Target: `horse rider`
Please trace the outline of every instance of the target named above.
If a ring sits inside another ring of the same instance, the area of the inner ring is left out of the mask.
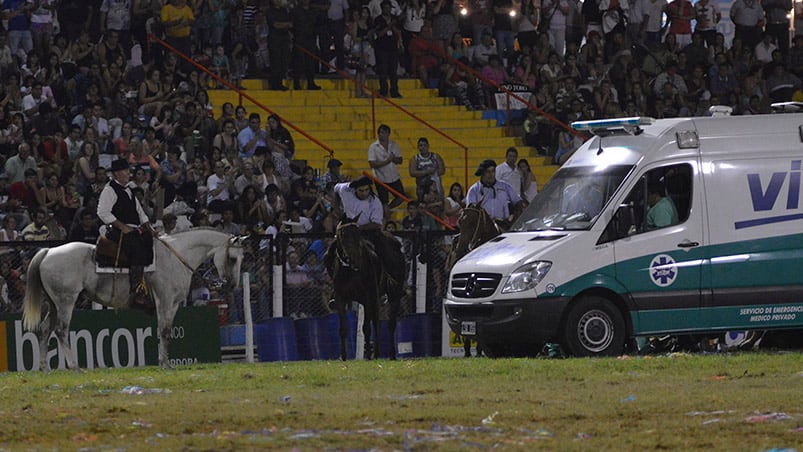
[[[153,261],[153,230],[150,225],[149,220],[137,198],[133,194],[128,184],[130,177],[130,170],[128,162],[124,159],[118,159],[111,163],[112,178],[103,189],[100,194],[97,211],[98,216],[103,223],[109,226],[106,237],[114,242],[130,262],[129,275],[130,291],[129,306],[151,312],[156,308],[148,292],[144,277],[144,267]]]
[[[382,203],[372,190],[372,180],[365,175],[353,181],[336,184],[334,188],[336,194],[340,201],[343,213],[346,218],[354,219],[366,238],[371,241],[385,268],[386,273],[390,274],[386,259],[404,259],[397,240],[383,231],[383,221],[384,211]]]
[[[496,178],[496,164],[494,160],[488,159],[481,162],[474,175],[481,178],[469,188],[466,197],[466,205],[479,204],[488,214],[503,230],[507,230],[514,220],[513,211],[519,211],[527,205],[520,195],[520,189],[516,189],[507,183]]]

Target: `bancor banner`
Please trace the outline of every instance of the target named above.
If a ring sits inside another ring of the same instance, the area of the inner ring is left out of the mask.
[[[69,335],[70,344],[81,368],[139,367],[158,364],[158,332],[156,318],[134,310],[88,310],[74,312]],[[179,365],[221,361],[219,328],[216,308],[210,307],[179,308],[172,330],[169,353],[171,365]],[[0,371],[30,371],[39,369],[39,349],[36,334],[24,330],[20,314],[0,315]],[[66,369],[66,362],[62,353],[58,348],[55,336],[51,335],[48,345],[47,357],[52,369]]]

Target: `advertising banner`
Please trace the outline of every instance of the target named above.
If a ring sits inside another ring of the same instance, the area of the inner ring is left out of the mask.
[[[132,310],[89,310],[74,312],[69,334],[70,347],[77,357],[80,368],[138,367],[158,364],[158,331],[156,317]],[[181,365],[221,361],[219,328],[216,307],[179,308],[172,329],[169,351],[170,365]],[[0,371],[24,371],[39,370],[39,348],[36,334],[23,329],[20,314],[0,315]],[[52,369],[66,369],[66,362],[62,353],[58,348],[55,336],[51,335],[48,344],[47,358]]]

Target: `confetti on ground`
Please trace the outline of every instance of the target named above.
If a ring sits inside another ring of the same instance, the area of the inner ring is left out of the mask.
[[[791,420],[794,418],[786,413],[780,412],[772,412],[774,413],[760,414],[749,416],[745,418],[745,422],[752,423],[758,423],[770,421],[780,421]]]

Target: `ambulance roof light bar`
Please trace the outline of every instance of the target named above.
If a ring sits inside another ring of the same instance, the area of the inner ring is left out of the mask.
[[[771,106],[773,113],[797,113],[803,111],[803,102],[793,102],[782,102],[772,103]]]
[[[646,126],[654,123],[656,119],[649,117],[629,117],[625,118],[620,118],[584,121],[576,121],[571,124],[573,128],[578,131],[587,131],[597,135],[610,135],[616,131],[623,130],[627,133],[637,135],[642,132],[641,126]]]

